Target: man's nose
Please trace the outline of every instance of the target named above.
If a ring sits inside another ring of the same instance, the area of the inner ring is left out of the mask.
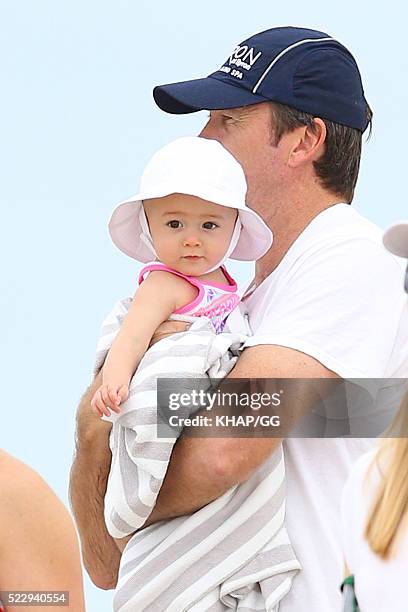
[[[201,137],[209,139],[213,139],[217,140],[218,132],[217,127],[216,120],[214,116],[210,116],[212,117],[209,117],[207,122],[199,134],[199,137]]]

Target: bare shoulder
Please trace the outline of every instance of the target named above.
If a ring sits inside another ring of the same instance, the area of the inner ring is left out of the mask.
[[[0,455],[0,543],[13,538],[27,538],[24,534],[30,533],[30,541],[48,538],[57,532],[61,542],[65,542],[68,550],[76,545],[76,539],[72,520],[66,507],[53,490],[38,472],[21,461],[2,451]]]
[[[84,611],[82,579],[79,545],[73,521],[66,507],[45,481],[34,469],[3,451],[0,452],[0,578],[9,588],[19,590],[26,588],[27,575],[38,590],[67,590],[70,594],[70,610]]]
[[[194,300],[198,293],[198,289],[185,279],[166,271],[158,270],[150,273],[140,286],[139,290],[145,287],[145,289],[157,296],[159,298],[166,296],[169,300],[174,301],[177,309]]]
[[[56,495],[37,471],[18,459],[1,450],[0,455],[0,541],[4,543],[11,537],[20,537],[24,530],[29,530],[31,534],[37,533],[38,528],[47,528],[47,516],[55,516],[55,511],[60,512],[59,508],[61,504]]]
[[[0,448],[0,482],[2,485],[21,482],[22,478],[24,480],[34,478],[41,478],[33,468],[31,468],[26,464]]]
[[[0,449],[0,481],[1,501],[0,505],[3,511],[7,511],[9,505],[14,514],[17,507],[27,505],[27,500],[33,501],[34,498],[44,498],[44,495],[55,495],[40,474],[23,462],[4,451]]]

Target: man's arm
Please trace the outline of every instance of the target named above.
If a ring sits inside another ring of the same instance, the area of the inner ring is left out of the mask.
[[[102,377],[100,373],[84,395],[79,406],[77,417],[77,429],[76,450],[70,477],[70,498],[80,537],[84,565],[91,579],[95,585],[103,589],[113,589],[116,585],[121,554],[113,539],[107,531],[104,520],[104,499],[111,460],[111,453],[109,447],[109,436],[111,424],[103,421],[93,413],[90,403],[94,393],[101,383]]]
[[[103,589],[114,589],[117,583],[121,552],[131,536],[118,540],[111,537],[106,528],[104,517],[104,500],[111,461],[111,454],[109,446],[110,423],[103,421],[91,409],[91,399],[103,380],[101,370],[81,399],[77,414],[76,445],[74,458],[71,470],[69,488],[70,500],[80,539],[84,566],[95,585]],[[152,340],[152,344],[174,333],[188,330],[187,323],[178,321],[165,321],[156,331]]]
[[[246,481],[251,475],[274,451],[282,441],[282,438],[255,437],[251,438],[204,438],[180,437],[175,445],[169,466],[154,509],[144,526],[157,521],[193,512],[220,496],[234,485]],[[274,345],[260,345],[245,349],[228,378],[259,378],[335,379],[340,380],[338,376],[312,357],[293,349]],[[307,411],[307,390],[286,408],[291,411],[285,423],[294,423]],[[315,398],[311,398],[308,405],[310,409]]]
[[[273,452],[281,442],[281,438],[194,438],[181,436],[174,447],[169,466],[154,509],[144,526],[166,519],[194,512],[219,497],[234,485],[245,481]],[[92,412],[90,402],[93,393],[92,386],[82,400],[78,414],[78,431],[77,452],[71,475],[71,499],[81,538],[85,566],[93,581],[102,588],[113,588],[116,584],[120,555],[130,536],[116,541],[107,534],[103,516],[103,501],[111,457],[108,445],[109,425],[100,421]],[[228,378],[317,378],[338,379],[337,375],[311,357],[293,349],[271,345],[263,345],[245,349]],[[298,402],[291,404],[289,421],[295,421],[305,412],[304,397],[300,396]]]

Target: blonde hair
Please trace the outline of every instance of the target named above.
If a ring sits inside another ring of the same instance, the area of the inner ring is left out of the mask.
[[[386,438],[382,442],[371,467],[376,465],[383,476],[368,516],[364,536],[373,552],[377,554],[383,559],[388,559],[391,555],[392,545],[396,543],[398,530],[404,517],[408,510],[408,392],[404,398],[396,416],[392,424],[385,434],[395,436]],[[380,467],[380,459],[384,460]]]

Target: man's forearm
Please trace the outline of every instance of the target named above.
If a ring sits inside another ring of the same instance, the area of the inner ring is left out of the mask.
[[[225,461],[224,440],[220,438],[205,438],[181,437],[175,445],[165,479],[162,485],[153,511],[145,523],[144,527],[161,520],[192,513],[219,497],[240,481],[234,474],[234,470],[229,468]]]
[[[179,516],[191,514],[221,496],[234,485],[239,483],[240,479],[234,476],[234,470],[228,468],[226,463],[222,464],[222,457],[225,457],[223,439],[182,437],[175,444],[167,471],[153,510],[140,530],[154,523]],[[133,534],[124,538],[115,540],[118,547],[122,552]],[[247,479],[242,477],[241,481]]]
[[[307,355],[284,347],[273,347],[271,358],[268,345],[245,350],[226,380],[232,382],[234,378],[243,379],[265,380],[266,387],[270,392],[280,388],[281,379],[294,378],[295,382],[281,410],[282,421],[278,431],[271,436],[260,437],[252,436],[241,438],[231,435],[225,438],[209,437],[203,438],[182,436],[177,442],[174,448],[164,482],[160,490],[156,505],[145,526],[160,520],[194,512],[219,497],[234,485],[244,482],[259,468],[278,447],[294,426],[307,412],[315,406],[319,398],[326,396],[340,381],[338,376]],[[310,378],[317,380],[316,384],[300,384],[302,380]],[[222,409],[233,415],[236,411],[233,405]],[[216,411],[221,408],[215,405]]]
[[[110,589],[116,587],[120,559],[121,555],[114,540],[107,531],[104,520],[104,500],[111,459],[108,443],[110,425],[102,421],[91,412],[89,402],[100,381],[100,375],[83,397],[78,411],[77,424],[77,437],[76,452],[71,471],[70,482],[70,499],[80,536],[83,560],[85,567],[93,582],[101,588]]]

